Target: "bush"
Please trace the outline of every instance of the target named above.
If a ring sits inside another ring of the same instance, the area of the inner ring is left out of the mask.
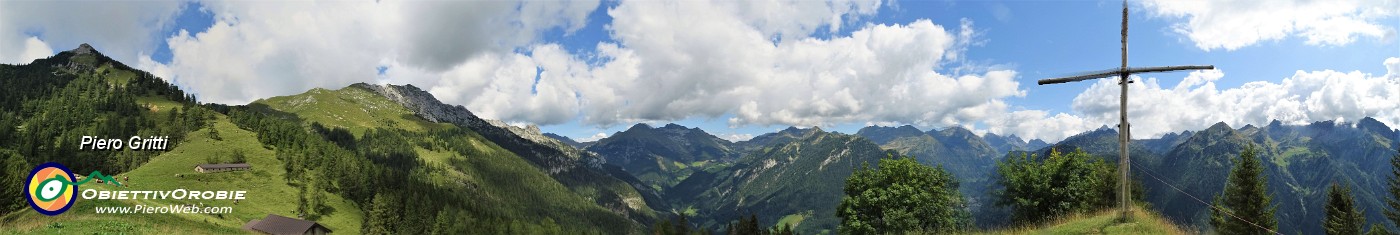
[[[1080,150],[1065,155],[1053,149],[1050,156],[1040,159],[1024,154],[1019,157],[1008,157],[997,164],[997,182],[1002,188],[993,193],[998,197],[997,204],[1011,207],[1013,220],[1018,223],[1036,223],[1072,213],[1083,213],[1113,206],[1116,201],[1118,179],[1114,166],[1099,158],[1094,157]]]
[[[880,160],[878,169],[872,169],[866,163],[846,180],[845,193],[837,210],[837,216],[842,218],[839,230],[841,234],[877,234],[918,232],[923,233],[947,233],[964,229],[970,225],[970,215],[966,208],[965,200],[958,190],[958,182],[940,166],[936,168],[920,164],[910,157],[900,157],[893,153],[888,153],[891,157]]]

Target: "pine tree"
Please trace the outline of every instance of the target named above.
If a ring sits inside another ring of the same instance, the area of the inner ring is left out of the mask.
[[[24,181],[27,172],[26,169],[30,167],[23,158],[11,151],[0,149],[0,195],[16,195],[12,196],[0,197],[0,215],[8,214],[11,212],[23,209],[25,205],[25,198],[17,195],[23,195]]]
[[[1273,234],[1273,231],[1277,231],[1277,221],[1275,217],[1276,206],[1271,206],[1271,197],[1267,192],[1267,180],[1263,175],[1263,168],[1252,144],[1246,148],[1239,156],[1229,175],[1227,184],[1222,194],[1215,197],[1215,206],[1219,210],[1213,210],[1210,223],[1221,234]]]
[[[1397,154],[1392,157],[1390,163],[1392,167],[1392,172],[1390,180],[1388,182],[1390,196],[1387,200],[1387,203],[1390,208],[1384,212],[1385,216],[1396,226],[1400,226],[1400,148],[1397,148]]]
[[[1369,235],[1388,235],[1395,234],[1390,231],[1384,226],[1380,224],[1372,224],[1369,230],[1366,234]]]
[[[377,193],[371,203],[372,207],[365,219],[366,221],[363,226],[363,233],[368,234],[393,234],[397,231],[396,226],[400,221],[398,217],[401,204],[396,196],[390,193]]]
[[[733,235],[762,235],[766,233],[758,224],[758,220],[756,214],[751,214],[746,217],[741,217],[737,223],[730,225],[728,229],[728,234]]]
[[[461,231],[453,231],[453,227],[454,223],[453,218],[455,217],[455,213],[451,213],[454,209],[442,209],[444,210],[439,210],[435,218],[434,224],[432,228],[430,233],[435,235],[446,234],[451,234],[458,233]]]
[[[653,225],[652,235],[667,235],[674,234],[673,228],[671,220],[662,220]]]
[[[674,224],[674,234],[687,235],[691,233],[691,228],[687,216],[682,213],[676,217],[676,221]]]
[[[793,230],[792,224],[788,223],[784,223],[780,227],[776,227],[772,230],[775,230],[770,234],[777,235],[794,235],[798,234]]]
[[[1350,187],[1333,183],[1328,192],[1328,199],[1324,209],[1325,217],[1323,223],[1324,231],[1330,235],[1348,235],[1361,234],[1363,226],[1365,223],[1365,218],[1356,207],[1351,191]]]

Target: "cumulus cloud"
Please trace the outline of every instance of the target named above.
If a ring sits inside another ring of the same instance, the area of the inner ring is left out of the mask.
[[[136,61],[140,55],[152,52],[159,39],[158,31],[170,24],[183,3],[176,1],[147,1],[125,2],[103,1],[0,1],[0,63],[27,63],[36,58],[51,56],[53,46],[63,50],[75,48],[82,43],[89,43],[109,56],[122,61]],[[43,50],[51,53],[38,56]]]
[[[1382,20],[1390,19],[1400,13],[1400,1],[1392,0],[1313,0],[1264,2],[1228,0],[1194,1],[1164,0],[1149,0],[1141,2],[1152,15],[1169,18],[1185,18],[1186,22],[1174,24],[1172,30],[1187,37],[1203,50],[1223,49],[1233,50],[1265,41],[1278,40],[1289,36],[1300,37],[1309,45],[1339,46],[1354,42],[1359,37],[1367,37],[1385,40],[1395,35],[1395,29],[1381,24]]]
[[[1296,125],[1325,120],[1355,121],[1365,117],[1372,117],[1393,127],[1400,123],[1400,80],[1400,58],[1389,58],[1383,62],[1387,70],[1385,75],[1374,75],[1357,71],[1343,72],[1330,70],[1316,71],[1299,71],[1277,83],[1261,81],[1247,83],[1238,88],[1218,89],[1214,81],[1226,76],[1222,70],[1195,71],[1173,87],[1161,86],[1156,78],[1136,79],[1140,82],[1130,84],[1129,115],[1134,138],[1152,138],[1168,132],[1204,129],[1217,122],[1224,122],[1234,127],[1239,127],[1247,124],[1264,125],[1274,120]],[[1072,108],[1092,123],[1116,123],[1118,105],[1119,87],[1114,79],[1101,79],[1074,99]]]
[[[847,35],[824,39],[807,37],[834,22],[819,19],[845,19],[872,13],[879,3],[820,4],[827,7],[802,14],[835,15],[828,18],[804,17],[780,17],[750,14],[742,3],[688,1],[674,2],[629,1],[607,11],[614,19],[608,26],[615,42],[601,43],[592,49],[600,62],[588,62],[555,44],[535,44],[515,52],[489,51],[470,57],[439,74],[427,69],[390,67],[387,77],[404,77],[426,81],[428,91],[447,102],[463,104],[483,117],[554,125],[577,119],[585,125],[608,126],[641,122],[677,120],[697,116],[716,117],[732,113],[731,125],[788,125],[807,126],[876,120],[935,125],[952,125],[994,116],[1006,108],[1003,97],[1025,95],[1017,87],[1015,71],[989,71],[976,74],[948,74],[935,72],[975,42],[971,22],[965,20],[952,30],[925,20],[893,25],[864,25]],[[743,3],[744,4],[810,4],[805,2]],[[802,5],[782,9],[806,9]]]
[[[1000,135],[1014,134],[1027,140],[1038,139],[1053,143],[1074,135],[1100,127],[1109,123],[1117,123],[1116,119],[1109,120],[1085,118],[1081,115],[1074,115],[1063,113],[1052,114],[1042,110],[1019,110],[1009,112],[999,116],[995,116],[986,120],[987,132],[996,133]]]
[[[0,55],[0,63],[23,64],[28,63],[34,60],[51,56],[55,54],[52,48],[45,42],[35,37],[30,37],[24,40],[22,47],[12,49],[12,51],[19,51],[19,54],[9,55]]]
[[[470,2],[273,2],[211,1],[204,4],[215,17],[214,25],[206,31],[196,34],[181,32],[167,39],[174,58],[170,64],[143,63],[142,69],[167,71],[176,83],[191,89],[204,101],[238,104],[272,96],[295,94],[314,87],[337,88],[356,82],[377,82],[408,83],[426,87],[434,87],[449,69],[468,65],[467,59],[501,57],[517,48],[529,46],[539,32],[558,27],[570,32],[581,28],[588,13],[597,8],[598,1],[581,1],[562,4],[498,1]],[[392,74],[404,77],[380,76],[379,67],[391,68]],[[536,121],[536,119],[504,116],[517,121]],[[474,90],[455,91],[479,93]],[[477,77],[486,81],[491,77]]]
[[[583,87],[580,91],[585,107],[583,121],[588,124],[607,125],[644,120],[673,120],[691,116],[715,117],[732,112],[731,126],[772,124],[806,126],[873,121],[896,121],[926,125],[948,125],[978,120],[1004,108],[1002,97],[1024,95],[1017,87],[1014,71],[995,71],[965,75],[944,74],[936,72],[967,44],[960,42],[960,32],[924,20],[892,25],[864,25],[847,35],[823,39],[808,38],[772,41],[771,33],[783,31],[765,26],[801,24],[756,24],[724,3],[630,1],[608,11],[615,18],[610,28],[619,45],[601,45],[599,51],[612,61],[596,69],[600,75],[593,78],[608,87]]]
[[[577,60],[556,44],[546,44],[530,48],[531,55],[512,53],[490,53],[475,57],[441,75],[439,84],[426,90],[445,102],[463,104],[478,115],[496,119],[526,121],[539,124],[553,124],[565,122],[577,116],[580,108],[574,86],[588,75],[588,66],[581,61]]]

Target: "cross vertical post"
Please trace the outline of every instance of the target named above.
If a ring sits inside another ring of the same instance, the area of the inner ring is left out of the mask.
[[[1129,191],[1130,179],[1130,160],[1128,148],[1131,137],[1130,132],[1131,127],[1127,119],[1128,93],[1128,84],[1132,82],[1129,75],[1136,73],[1164,72],[1184,70],[1209,70],[1215,67],[1211,65],[1199,65],[1146,67],[1132,68],[1128,66],[1127,56],[1128,14],[1127,1],[1123,3],[1122,15],[1121,40],[1121,64],[1119,68],[1067,77],[1038,80],[1037,84],[1042,85],[1073,82],[1094,79],[1112,77],[1116,76],[1120,85],[1119,140],[1119,151],[1120,155],[1119,164],[1119,204],[1121,211],[1121,220],[1126,222],[1130,215],[1130,196]]]
[[[1127,104],[1129,76],[1128,70],[1127,57],[1128,12],[1126,0],[1122,11],[1123,16],[1122,20],[1121,35],[1121,71],[1119,75],[1120,91],[1120,122],[1119,127],[1120,131],[1119,135],[1120,151],[1119,171],[1121,172],[1120,180],[1120,185],[1119,202],[1122,214],[1121,217],[1125,222],[1129,217],[1130,213],[1129,200],[1130,163],[1131,162],[1127,148],[1130,140],[1129,130],[1130,126],[1127,120]]]

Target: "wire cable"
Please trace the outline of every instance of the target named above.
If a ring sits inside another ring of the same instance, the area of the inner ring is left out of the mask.
[[[1159,182],[1168,186],[1202,204],[1208,206],[1214,210],[1222,212],[1229,216],[1274,234],[1282,234],[1266,227],[1261,226],[1256,223],[1237,216],[1227,210],[1206,202],[1174,185],[1158,177],[1150,171],[1135,162],[1129,162],[1134,165],[1134,169],[1137,169]]]

